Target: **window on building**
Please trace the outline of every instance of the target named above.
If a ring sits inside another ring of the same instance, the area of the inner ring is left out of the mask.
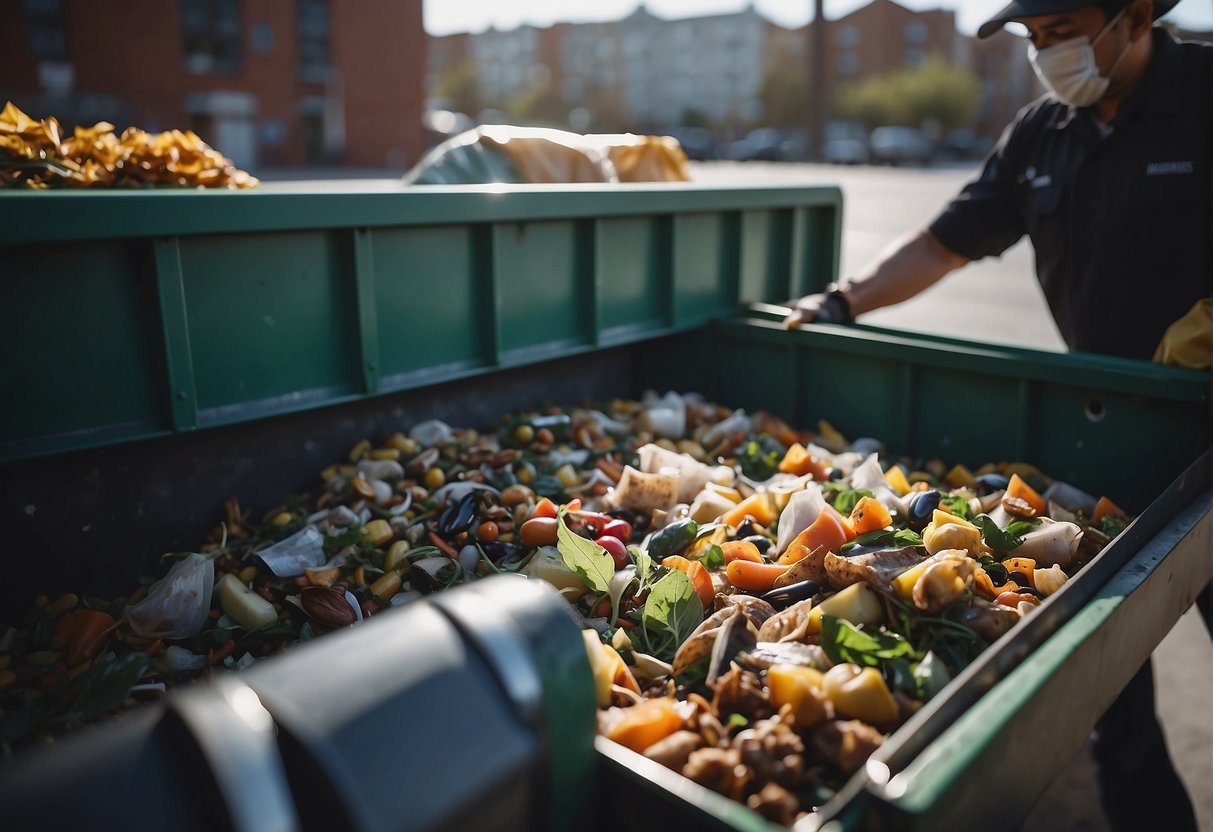
[[[857,27],[850,24],[846,24],[839,28],[836,37],[837,45],[842,48],[852,48],[858,45],[860,40],[860,34]]]
[[[29,33],[31,54],[37,60],[62,60],[67,58],[63,24],[62,0],[23,0]]]
[[[327,80],[330,66],[330,46],[329,5],[328,0],[297,0],[297,18],[299,61],[298,67],[300,79],[310,81],[323,82]]]
[[[186,69],[190,72],[199,73],[234,74],[240,71],[242,58],[242,30],[240,18],[239,0],[181,0],[181,20]]]
[[[258,21],[253,24],[251,32],[251,47],[253,52],[259,54],[269,54],[273,52],[275,44],[275,37],[274,30],[271,24],[265,21]]]
[[[919,66],[923,61],[925,56],[923,50],[915,48],[911,48],[906,50],[904,54],[904,61],[906,65],[913,67]]]
[[[839,53],[838,62],[838,70],[841,75],[847,76],[857,74],[859,62],[856,54],[849,52]]]
[[[925,22],[918,20],[913,20],[906,23],[903,28],[903,35],[906,42],[912,44],[921,44],[926,42],[928,38],[928,28]]]

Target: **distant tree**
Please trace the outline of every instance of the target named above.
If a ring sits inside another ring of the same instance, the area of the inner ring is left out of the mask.
[[[473,115],[485,107],[479,92],[479,79],[475,62],[471,59],[467,59],[447,69],[437,80],[434,86],[433,95],[448,101],[454,110]]]
[[[920,126],[928,120],[936,122],[945,131],[969,125],[979,112],[981,88],[979,79],[967,68],[950,65],[939,55],[931,54],[918,66],[846,85],[840,89],[835,108],[837,115],[862,122],[869,127],[884,125]]]
[[[504,103],[503,109],[512,122],[519,125],[568,128],[567,122],[569,107],[562,99],[554,82],[548,81],[532,85],[516,94]]]
[[[683,110],[679,124],[686,127],[695,127],[706,128],[711,126],[710,120],[705,112],[695,107],[688,107]]]
[[[802,128],[807,121],[808,117],[810,86],[807,76],[800,72],[790,72],[785,69],[771,68],[765,75],[760,90],[759,97],[763,115],[760,122],[767,126],[789,128]]]

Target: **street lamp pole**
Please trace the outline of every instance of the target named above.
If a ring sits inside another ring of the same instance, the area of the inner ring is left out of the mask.
[[[810,158],[822,162],[825,139],[824,134],[828,106],[825,74],[826,60],[826,42],[824,0],[814,0],[814,16],[809,28],[809,98],[808,105]]]

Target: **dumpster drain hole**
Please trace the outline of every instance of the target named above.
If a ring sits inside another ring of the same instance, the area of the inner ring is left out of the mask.
[[[1085,408],[1085,414],[1088,420],[1092,422],[1098,422],[1103,420],[1106,415],[1106,411],[1102,400],[1093,398],[1087,401]]]

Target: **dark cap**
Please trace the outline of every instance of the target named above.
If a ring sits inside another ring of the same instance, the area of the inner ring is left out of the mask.
[[[986,38],[1000,29],[1009,21],[1021,18],[1042,15],[1057,14],[1092,5],[1108,5],[1100,0],[1014,0],[978,28],[978,38]],[[1180,0],[1154,0],[1154,19],[1158,18],[1172,9]]]

